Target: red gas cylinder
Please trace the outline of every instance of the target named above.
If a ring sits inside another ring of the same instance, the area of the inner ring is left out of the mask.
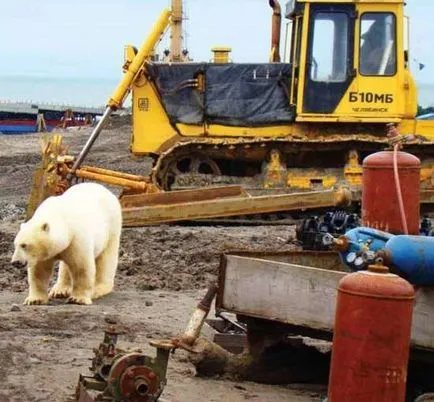
[[[414,294],[413,286],[403,279],[390,273],[385,266],[372,265],[365,271],[359,271],[347,275],[339,282],[334,331],[328,398],[328,402],[405,402],[405,394]]]
[[[372,154],[365,158],[363,162],[363,184],[362,207],[362,219],[363,225],[395,234],[400,234],[404,233],[400,211],[397,191],[395,183],[393,164],[393,151],[383,151]],[[398,164],[400,184],[408,230],[408,234],[419,234],[420,216],[420,160],[413,155],[403,152],[398,152]]]

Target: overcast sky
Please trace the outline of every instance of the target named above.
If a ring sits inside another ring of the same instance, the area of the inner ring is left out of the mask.
[[[93,77],[116,78],[120,76],[123,57],[123,45],[128,44],[140,45],[162,9],[170,4],[170,0],[76,0],[72,1],[50,0],[2,0],[0,10],[0,48],[1,54],[0,75],[32,75],[66,77]],[[271,11],[267,0],[186,0],[188,19],[185,23],[187,34],[187,45],[195,61],[205,61],[211,58],[210,48],[216,45],[229,45],[233,48],[232,59],[237,62],[267,62],[270,44]],[[417,62],[412,62],[412,68],[417,81],[425,83],[434,83],[434,55],[432,41],[434,37],[434,24],[431,19],[434,14],[434,0],[408,0],[406,10],[411,19],[411,57],[426,65],[425,70],[417,71]]]

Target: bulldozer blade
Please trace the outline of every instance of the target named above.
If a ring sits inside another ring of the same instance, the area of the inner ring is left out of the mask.
[[[148,205],[143,205],[139,206],[127,207],[123,209],[123,225],[127,227],[140,226],[181,221],[223,217],[266,213],[284,211],[303,211],[311,209],[348,205],[351,203],[351,192],[345,189],[275,195],[257,196],[253,197],[246,193],[242,196],[228,197],[219,197],[216,190],[214,198],[204,199],[201,195],[202,190],[190,190],[189,199],[182,195],[178,201],[176,192],[170,192],[172,198],[169,203],[163,204],[162,194],[148,195]],[[155,201],[156,197],[160,197],[160,201]]]
[[[27,213],[27,219],[30,219],[41,202],[47,197],[44,176],[45,170],[41,164],[35,171],[33,176],[31,190],[27,207],[26,215]]]
[[[213,187],[209,187],[201,189],[151,193],[145,194],[139,194],[123,195],[120,199],[121,205],[124,209],[140,207],[149,207],[153,205],[166,205],[177,204],[185,202],[195,202],[219,199],[221,198],[230,197],[245,196],[246,193],[242,186],[236,186]]]
[[[54,135],[52,136],[44,136],[41,141],[41,160],[40,164],[36,169],[33,175],[31,189],[27,206],[26,217],[30,219],[41,202],[50,196],[55,195],[58,189],[61,178],[57,174],[56,165],[56,161],[59,156],[64,155],[66,150],[62,145],[62,137],[59,135]]]

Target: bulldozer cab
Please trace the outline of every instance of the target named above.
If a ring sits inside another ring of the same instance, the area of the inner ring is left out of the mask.
[[[286,17],[292,20],[292,34],[290,62],[292,66],[291,101],[297,109],[297,121],[339,121],[390,122],[414,118],[416,113],[415,86],[405,61],[403,0],[374,1],[370,0],[346,1],[297,0],[288,2],[286,8]]]

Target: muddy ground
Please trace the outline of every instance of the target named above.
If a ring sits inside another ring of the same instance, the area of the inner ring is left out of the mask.
[[[0,375],[2,379],[0,390],[0,401],[29,401],[57,402],[70,400],[80,373],[87,374],[93,348],[102,340],[103,329],[113,322],[126,333],[119,339],[122,346],[142,349],[152,355],[153,351],[148,344],[151,339],[169,338],[177,335],[183,330],[193,309],[209,282],[216,278],[219,256],[222,251],[234,249],[262,250],[273,249],[285,250],[293,248],[294,228],[283,226],[240,227],[182,225],[166,225],[123,230],[115,292],[91,306],[66,305],[57,301],[49,306],[21,306],[27,288],[25,271],[14,268],[10,265],[13,238],[23,218],[33,170],[39,161],[40,135],[0,136],[0,334]],[[168,374],[168,384],[161,398],[162,402],[260,401],[275,402],[283,400],[298,402],[318,401],[324,393],[324,386],[273,386],[219,379],[204,379],[196,377],[194,367],[188,362],[185,352],[178,350],[170,360]],[[151,166],[149,160],[135,161],[128,153],[130,127],[116,120],[110,128],[102,133],[86,163],[127,172],[146,174]],[[64,135],[71,153],[76,154],[85,142],[89,133],[88,129],[66,131]]]

